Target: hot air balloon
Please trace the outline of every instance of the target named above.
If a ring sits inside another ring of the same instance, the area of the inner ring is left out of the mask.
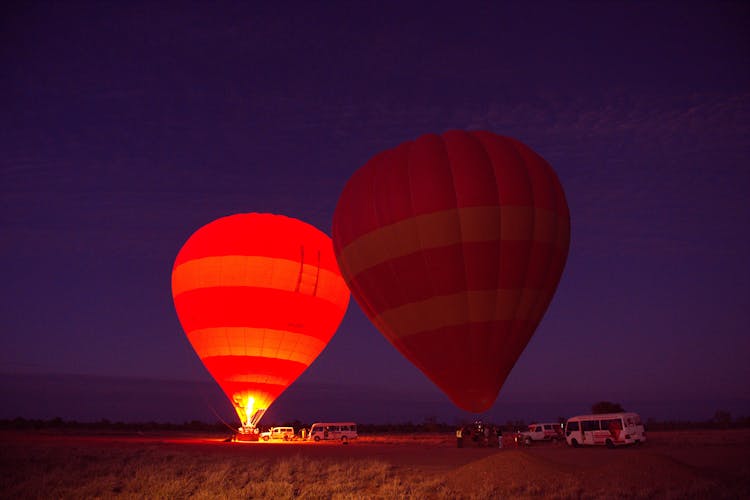
[[[203,226],[190,237],[177,255],[172,272],[172,291],[175,307],[182,326],[196,353],[234,406],[242,424],[241,433],[257,433],[256,426],[273,401],[311,364],[332,338],[346,311],[350,293],[339,271],[329,237],[311,225],[295,219],[273,214],[248,213],[223,217]]]
[[[557,176],[545,160],[519,141],[484,131],[450,131],[441,135],[429,134],[376,155],[352,175],[341,194],[334,215],[332,233],[335,253],[344,277],[359,305],[382,334],[448,396],[461,409],[478,413],[487,410],[494,402],[507,376],[530,339],[552,299],[567,257],[570,237],[570,220],[566,199]]]

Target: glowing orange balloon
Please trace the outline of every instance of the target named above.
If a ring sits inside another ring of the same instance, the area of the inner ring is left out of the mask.
[[[330,341],[346,311],[350,293],[340,274],[329,237],[314,227],[298,220],[278,215],[251,213],[220,218],[201,228],[190,237],[177,255],[172,272],[172,291],[175,307],[185,333],[200,359],[233,404],[244,426],[254,427],[270,405],[314,360]]]
[[[557,176],[547,162],[521,142],[487,132],[451,131],[441,135],[428,134],[375,156],[351,176],[340,197],[333,219],[333,245],[343,274],[356,300],[383,335],[408,359],[418,367],[461,408],[475,413],[487,410],[495,400],[504,381],[533,334],[553,296],[567,259],[570,235],[570,217],[565,197]]]

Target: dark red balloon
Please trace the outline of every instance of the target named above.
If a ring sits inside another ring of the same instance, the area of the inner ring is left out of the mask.
[[[429,134],[378,154],[352,175],[341,195],[333,219],[333,247],[343,275],[359,305],[388,340],[446,393],[459,408],[474,412],[485,411],[493,404],[503,383],[537,327],[554,294],[566,262],[570,236],[570,217],[564,193],[556,174],[544,159],[517,140],[484,131],[452,131],[439,135]]]

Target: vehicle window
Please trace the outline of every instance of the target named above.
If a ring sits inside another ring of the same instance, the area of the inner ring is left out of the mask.
[[[567,422],[567,430],[572,431],[579,431],[579,422],[577,421]]]
[[[583,431],[591,431],[598,430],[600,429],[598,420],[585,420],[581,422],[581,426]]]
[[[604,430],[609,430],[613,428],[622,428],[621,422],[620,419],[610,419],[606,420],[602,420],[601,423],[601,429]]]
[[[610,429],[615,427],[620,428],[622,428],[621,421],[620,419],[609,419],[605,420],[602,420],[600,423],[602,431],[603,430],[610,430]]]
[[[537,426],[534,431],[537,432],[542,432],[542,428],[541,426]]]

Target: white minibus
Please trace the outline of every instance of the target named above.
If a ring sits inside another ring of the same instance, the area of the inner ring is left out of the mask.
[[[315,441],[326,440],[339,440],[346,443],[348,440],[357,438],[357,427],[356,423],[350,422],[333,422],[331,423],[314,423],[311,427],[308,439]]]
[[[646,441],[645,429],[638,414],[634,413],[611,413],[605,414],[582,415],[569,418],[565,425],[565,436],[567,444],[574,447],[581,445],[605,445],[611,448],[621,445],[636,444]]]

